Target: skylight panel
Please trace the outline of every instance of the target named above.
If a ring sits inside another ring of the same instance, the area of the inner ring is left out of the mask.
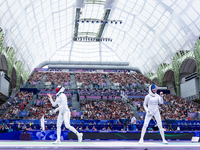
[[[80,19],[85,19],[84,23],[79,22],[79,32],[93,32],[97,33],[100,23],[96,23],[95,19],[102,19],[102,18],[104,11],[104,5],[88,4],[84,6],[86,7],[82,9],[82,16],[81,14]],[[93,23],[91,23],[91,19],[94,19],[95,22]],[[89,23],[86,22],[89,21]]]

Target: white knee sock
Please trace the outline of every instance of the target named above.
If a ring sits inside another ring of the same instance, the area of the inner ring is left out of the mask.
[[[61,130],[61,128],[57,128],[57,140],[60,140]]]
[[[165,140],[164,131],[162,127],[159,128],[162,139]]]
[[[139,139],[144,139],[144,137],[146,130],[147,127],[143,126],[141,134],[141,138]]]

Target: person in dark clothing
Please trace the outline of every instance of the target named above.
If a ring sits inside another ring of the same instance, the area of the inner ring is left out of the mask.
[[[23,127],[22,126],[23,133],[27,133],[27,128],[25,123]]]
[[[2,124],[0,128],[0,133],[6,133],[6,130],[4,126]]]
[[[16,131],[18,131],[22,130],[22,126],[21,128],[20,124],[19,122],[16,128]]]

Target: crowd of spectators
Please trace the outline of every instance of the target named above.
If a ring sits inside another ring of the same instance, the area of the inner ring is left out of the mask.
[[[103,89],[103,87],[107,86],[107,84],[105,80],[107,77],[111,84],[111,88],[112,89],[116,89],[112,87],[118,87],[121,89],[133,89],[137,88],[138,84],[135,82],[133,78],[134,78],[142,85],[146,84],[144,83],[150,84],[152,83],[148,78],[143,75],[139,73],[130,73],[126,72],[108,73],[87,73],[83,72],[81,73],[75,73],[75,79],[79,86],[80,83],[85,86],[82,88],[89,88],[90,84],[91,86],[92,84],[93,88]],[[33,72],[33,73],[27,82],[27,85],[31,84],[32,85],[40,83],[43,76],[46,75],[46,82],[48,82],[55,87],[58,85],[62,85],[64,86],[70,83],[70,73],[66,72]]]
[[[12,101],[8,102],[7,102],[6,106],[8,110],[9,109],[8,113],[7,113],[1,118],[5,119],[9,119],[13,118],[18,117],[18,115],[19,111],[23,111],[27,104],[32,100],[33,96],[33,92],[22,91],[18,92],[14,98],[10,100]]]
[[[81,83],[82,83],[86,86],[89,86],[91,83],[94,87],[97,86],[102,86],[103,83],[106,83],[105,79],[105,75],[107,74],[104,73],[76,73],[75,76],[76,82]]]
[[[79,95],[82,96],[120,96],[121,92],[118,90],[78,90]]]
[[[37,84],[35,83],[39,84],[41,81],[45,73],[46,75],[46,72],[45,72],[33,72],[33,73],[29,78],[27,82],[28,85]]]
[[[169,94],[167,95],[165,95],[165,100],[167,105],[162,106],[161,109],[161,116],[163,119],[180,120],[189,120],[187,121],[194,120],[198,120],[198,116],[200,115],[200,105],[191,101],[190,101],[178,96],[173,96]],[[191,116],[189,114],[189,113],[193,113],[197,115]]]
[[[119,83],[121,87],[122,86],[123,86],[127,88],[128,87],[131,85],[135,85],[136,84],[131,75],[132,74],[125,73],[126,72],[122,73],[108,73],[107,76],[113,86],[114,83]]]
[[[147,84],[152,84],[153,82],[148,78],[142,74],[138,73],[133,73],[132,75],[137,81],[138,82],[142,85]]]
[[[131,110],[129,106],[125,103],[121,101],[88,101],[82,100],[80,106],[81,104],[81,111],[83,111],[83,114],[81,115],[81,119],[95,119],[104,120],[115,119],[119,119],[125,117],[131,113]]]
[[[48,72],[44,73],[46,74],[46,82],[51,82],[52,85],[57,85],[55,86],[59,85],[63,85],[63,87],[66,83],[70,82],[70,74],[66,72]]]

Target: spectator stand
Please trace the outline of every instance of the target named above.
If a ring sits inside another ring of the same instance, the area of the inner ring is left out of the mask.
[[[24,87],[25,88],[37,88],[38,84],[40,83],[43,78],[43,77],[46,72],[44,72],[34,71],[30,77],[29,78]]]
[[[20,90],[20,88],[18,91],[14,90],[15,91],[12,91],[11,95],[8,100],[3,103],[0,108],[0,118],[6,114],[7,112],[8,114],[9,109],[6,109],[11,105],[10,101],[11,102],[15,96]]]
[[[21,91],[16,94],[16,95],[13,99],[12,98],[10,102],[7,103],[10,105],[8,105],[6,113],[4,113],[4,115],[0,118],[9,119],[18,117],[19,110],[20,111],[24,110],[24,108],[29,102],[32,98],[33,93],[31,93],[33,92],[29,93],[26,91]]]

